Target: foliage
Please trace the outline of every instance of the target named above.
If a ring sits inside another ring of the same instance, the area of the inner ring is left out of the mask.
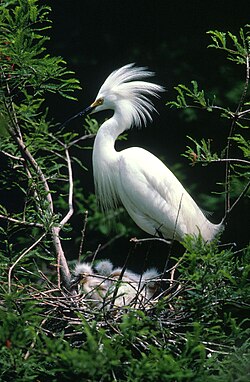
[[[194,145],[193,147],[188,146],[184,155],[190,159],[192,165],[199,163],[206,165],[212,162],[223,162],[226,164],[225,169],[225,180],[224,184],[225,202],[225,214],[228,214],[231,210],[232,203],[231,198],[239,194],[239,190],[234,191],[234,186],[240,178],[242,195],[246,193],[249,187],[249,169],[250,163],[249,159],[250,153],[249,145],[250,143],[247,135],[249,128],[248,122],[250,113],[249,104],[249,95],[250,63],[249,59],[250,49],[250,26],[246,24],[246,27],[241,29],[238,37],[230,32],[226,33],[217,31],[210,31],[207,33],[211,36],[213,43],[208,47],[219,49],[226,52],[229,60],[245,66],[245,81],[242,86],[240,98],[235,100],[234,110],[226,106],[216,105],[216,95],[211,99],[205,95],[205,90],[200,90],[197,81],[191,81],[191,87],[181,84],[175,87],[177,94],[176,100],[167,103],[170,107],[174,107],[182,109],[198,109],[210,112],[219,112],[221,118],[228,118],[229,131],[227,136],[227,140],[221,149],[221,153],[212,152],[211,144],[210,140],[203,139],[199,142],[195,139],[188,137]]]
[[[72,132],[67,132],[63,126],[56,126],[48,117],[48,109],[46,105],[46,96],[51,93],[75,100],[73,93],[80,88],[78,80],[73,77],[73,72],[68,70],[65,61],[60,57],[52,57],[46,53],[47,32],[50,27],[49,13],[50,7],[43,5],[39,7],[36,0],[24,1],[5,1],[1,2],[0,20],[2,32],[0,41],[1,79],[0,107],[1,137],[0,148],[2,157],[5,164],[0,174],[2,195],[5,202],[0,205],[1,220],[5,222],[2,232],[2,241],[3,249],[7,247],[11,253],[8,260],[12,263],[24,261],[27,257],[44,258],[57,258],[61,266],[63,281],[67,283],[70,277],[59,232],[69,229],[67,223],[73,212],[73,184],[72,163],[85,167],[72,152],[72,147],[79,149],[88,148],[85,143],[88,138],[92,138],[97,127],[94,121],[88,121],[83,136]],[[10,206],[8,201],[11,197],[13,201]]]
[[[73,204],[79,214],[86,217],[86,210],[91,211],[87,224],[90,230],[107,234],[106,219],[113,220],[114,216],[103,217],[98,211],[93,196],[86,196],[72,172],[72,166],[87,170],[78,155],[79,150],[91,148],[88,139],[93,137],[98,127],[96,121],[87,119],[84,135],[67,131],[66,126],[58,126],[50,120],[47,106],[47,95],[52,93],[54,97],[63,96],[70,100],[75,99],[75,91],[81,87],[61,57],[51,57],[46,51],[50,23],[48,6],[39,4],[38,0],[3,0],[0,5],[0,22],[1,26],[0,47],[1,80],[0,97],[0,150],[2,162],[0,177],[2,203],[0,207],[0,250],[0,381],[38,381],[132,381],[237,381],[248,382],[250,373],[249,324],[250,295],[249,268],[249,248],[236,251],[233,246],[220,246],[217,240],[209,244],[188,236],[183,244],[184,252],[181,258],[173,259],[175,265],[158,280],[161,289],[151,305],[139,310],[128,307],[107,311],[81,303],[75,290],[67,290],[70,274],[64,248],[66,239],[71,236],[69,220],[74,211]],[[216,105],[216,97],[210,100],[196,82],[192,81],[191,88],[183,84],[177,87],[177,99],[169,104],[178,108],[194,107],[211,112],[219,111],[229,122],[230,134],[221,155],[213,152],[210,142],[203,139],[199,142],[190,138],[196,149],[189,147],[186,155],[192,158],[192,164],[224,160],[231,165],[226,170],[226,195],[232,195],[228,185],[237,181],[242,189],[249,166],[249,143],[246,138],[249,109],[247,76],[236,111]],[[213,42],[213,47],[227,52],[231,61],[244,65],[249,73],[249,33],[241,29],[239,39],[230,33],[210,32]],[[135,234],[133,230],[120,223],[117,237]],[[230,157],[232,144],[237,148],[237,158]],[[115,212],[120,216],[122,209]]]
[[[238,253],[230,249],[219,249],[216,242],[207,245],[200,239],[194,240],[190,237],[183,243],[186,249],[182,259],[178,260],[179,276],[174,277],[172,286],[154,306],[144,311],[126,308],[109,313],[95,308],[89,314],[87,309],[78,310],[77,305],[63,308],[66,301],[63,296],[44,313],[45,294],[42,301],[33,287],[33,300],[27,299],[27,287],[12,295],[5,294],[5,307],[0,310],[2,323],[0,331],[0,338],[3,345],[0,351],[0,373],[2,381],[27,381],[31,380],[50,381],[67,381],[74,379],[93,381],[138,381],[142,380],[149,381],[214,381],[218,380],[231,381],[232,376],[237,380],[247,381],[249,377],[249,313],[250,305],[249,260],[250,252],[246,250]],[[67,313],[69,318],[63,322]]]

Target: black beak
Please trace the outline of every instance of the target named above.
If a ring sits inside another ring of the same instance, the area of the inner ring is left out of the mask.
[[[72,276],[70,283],[70,286],[73,287],[79,284],[81,280],[82,276],[81,278],[81,275],[76,275],[78,276]]]
[[[92,106],[92,105],[88,107],[77,114],[71,117],[64,122],[61,126],[62,127],[63,127],[69,123],[71,121],[79,117],[86,116],[90,114],[95,108],[95,106]]]

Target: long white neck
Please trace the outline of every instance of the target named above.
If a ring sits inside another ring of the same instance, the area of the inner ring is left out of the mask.
[[[113,209],[117,206],[118,198],[115,188],[115,184],[114,177],[116,176],[117,166],[117,158],[120,154],[115,149],[115,141],[120,134],[124,132],[126,123],[122,117],[119,109],[114,113],[113,117],[103,123],[99,129],[95,139],[93,150],[93,170],[96,196],[103,210]]]

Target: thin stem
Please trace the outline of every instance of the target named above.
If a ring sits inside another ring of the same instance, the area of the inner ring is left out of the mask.
[[[23,156],[29,163],[36,172],[38,175],[43,185],[44,189],[46,192],[46,198],[48,202],[51,214],[52,212],[53,214],[53,202],[52,197],[48,183],[44,174],[40,167],[24,143],[19,137],[15,135],[13,131],[10,133],[16,142]]]
[[[146,238],[142,239],[138,239],[135,237],[130,239],[130,242],[139,243],[151,241],[160,241],[168,245],[171,244],[172,241],[167,240],[162,238],[156,237]]]
[[[249,54],[247,54],[246,59],[246,75],[244,88],[238,105],[235,113],[233,119],[227,139],[226,154],[226,159],[228,160],[230,155],[231,144],[232,144],[231,138],[238,119],[239,119],[239,114],[242,108],[247,92],[249,84],[250,71],[249,58]],[[230,212],[230,173],[231,175],[230,162],[226,161],[225,174],[225,217],[227,214],[229,210]]]
[[[65,148],[65,151],[68,168],[69,184],[69,189],[68,204],[69,208],[68,212],[64,218],[59,222],[60,229],[65,225],[73,214],[74,210],[73,209],[73,175],[71,161],[69,154],[69,152],[67,148]]]
[[[250,109],[249,109],[242,111],[238,113],[239,117],[240,118],[246,114],[250,113]]]
[[[105,243],[104,244],[100,246],[99,250],[102,251],[112,244],[114,242],[123,236],[123,234],[121,233],[119,234],[118,234],[113,237]]]
[[[8,274],[8,290],[10,294],[11,292],[11,280],[12,272],[14,268],[22,258],[28,254],[32,249],[38,245],[41,240],[45,237],[46,233],[47,232],[45,232],[27,249],[23,252],[9,269]]]
[[[233,119],[230,129],[229,134],[227,138],[226,154],[226,158],[225,164],[226,162],[225,171],[225,215],[230,208],[230,180],[229,182],[231,172],[230,167],[229,154],[231,146],[231,139],[235,125],[236,125],[236,119]]]
[[[17,224],[26,226],[35,227],[43,228],[43,225],[39,223],[33,222],[28,222],[24,220],[20,220],[12,218],[8,216],[0,214],[0,218]]]
[[[250,187],[250,181],[249,181],[242,192],[241,193],[238,197],[230,207],[230,209],[226,211],[226,213],[223,219],[224,222],[226,218],[233,209],[246,194],[248,191]]]
[[[80,262],[80,259],[83,252],[83,247],[85,236],[86,227],[87,223],[88,216],[88,212],[87,209],[84,213],[84,223],[83,228],[81,232],[82,236],[81,235],[81,240],[79,250],[78,258],[78,262]]]
[[[37,338],[42,327],[46,322],[48,319],[48,317],[45,317],[42,321],[39,328],[36,332],[33,340],[29,348],[24,356],[24,359],[25,361],[29,358],[31,350],[34,349],[36,342]]]
[[[15,133],[21,138],[22,138],[21,130],[19,125],[13,102],[12,103],[11,91],[8,83],[7,78],[2,68],[1,66],[2,73],[3,71],[3,76],[6,81],[6,87],[7,93],[10,99],[10,108],[6,101],[4,97],[4,100],[5,106],[8,113],[9,117],[12,122],[12,124],[15,129]],[[12,115],[14,117],[14,121],[12,117]],[[11,112],[10,110],[11,107]]]
[[[34,197],[36,201],[36,207],[38,211],[41,215],[42,217],[43,212],[41,207],[40,204],[41,204],[39,198],[38,193],[36,189],[36,183],[35,183],[32,175],[28,166],[27,162],[24,161],[24,168],[26,172],[29,179],[31,180],[32,184],[33,191]],[[26,208],[27,201],[26,200],[25,205],[23,211],[23,220],[25,220],[25,216]]]
[[[237,115],[241,113],[240,112],[242,108],[247,92],[249,84],[250,74],[250,55],[248,54],[247,53],[246,60],[246,76],[244,88],[241,96],[240,101],[237,108],[236,113]]]
[[[13,155],[3,150],[0,150],[1,153],[6,156],[14,160],[20,161],[24,161],[24,158],[16,156]]]
[[[95,134],[88,134],[86,135],[85,135],[81,137],[76,139],[68,144],[68,147],[70,147],[77,144],[78,142],[88,139],[94,138],[97,135]]]
[[[68,213],[65,216],[60,222],[58,226],[52,228],[52,235],[57,254],[57,266],[58,284],[58,288],[60,288],[60,268],[64,276],[64,280],[66,281],[67,286],[69,285],[71,276],[61,243],[60,236],[60,231],[65,225],[73,214],[74,210],[73,209],[73,175],[71,161],[68,149],[65,147],[66,160],[68,165],[69,187],[68,205],[69,207]]]
[[[213,159],[208,162],[233,162],[243,164],[250,165],[250,161],[242,159],[234,158],[230,158],[228,159],[224,158],[221,158],[217,159]],[[202,162],[207,163],[207,161],[199,161]]]

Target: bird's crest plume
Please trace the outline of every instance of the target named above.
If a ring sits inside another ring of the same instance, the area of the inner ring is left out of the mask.
[[[161,86],[144,80],[154,75],[154,73],[150,71],[145,67],[135,67],[133,63],[132,64],[128,64],[112,72],[105,81],[100,89],[97,97],[113,94],[117,97],[117,101],[125,101],[126,114],[127,118],[126,123],[127,128],[130,128],[132,124],[139,127],[142,125],[146,125],[147,122],[152,120],[151,114],[155,109],[149,97],[153,96],[158,98],[160,93],[165,89]]]

